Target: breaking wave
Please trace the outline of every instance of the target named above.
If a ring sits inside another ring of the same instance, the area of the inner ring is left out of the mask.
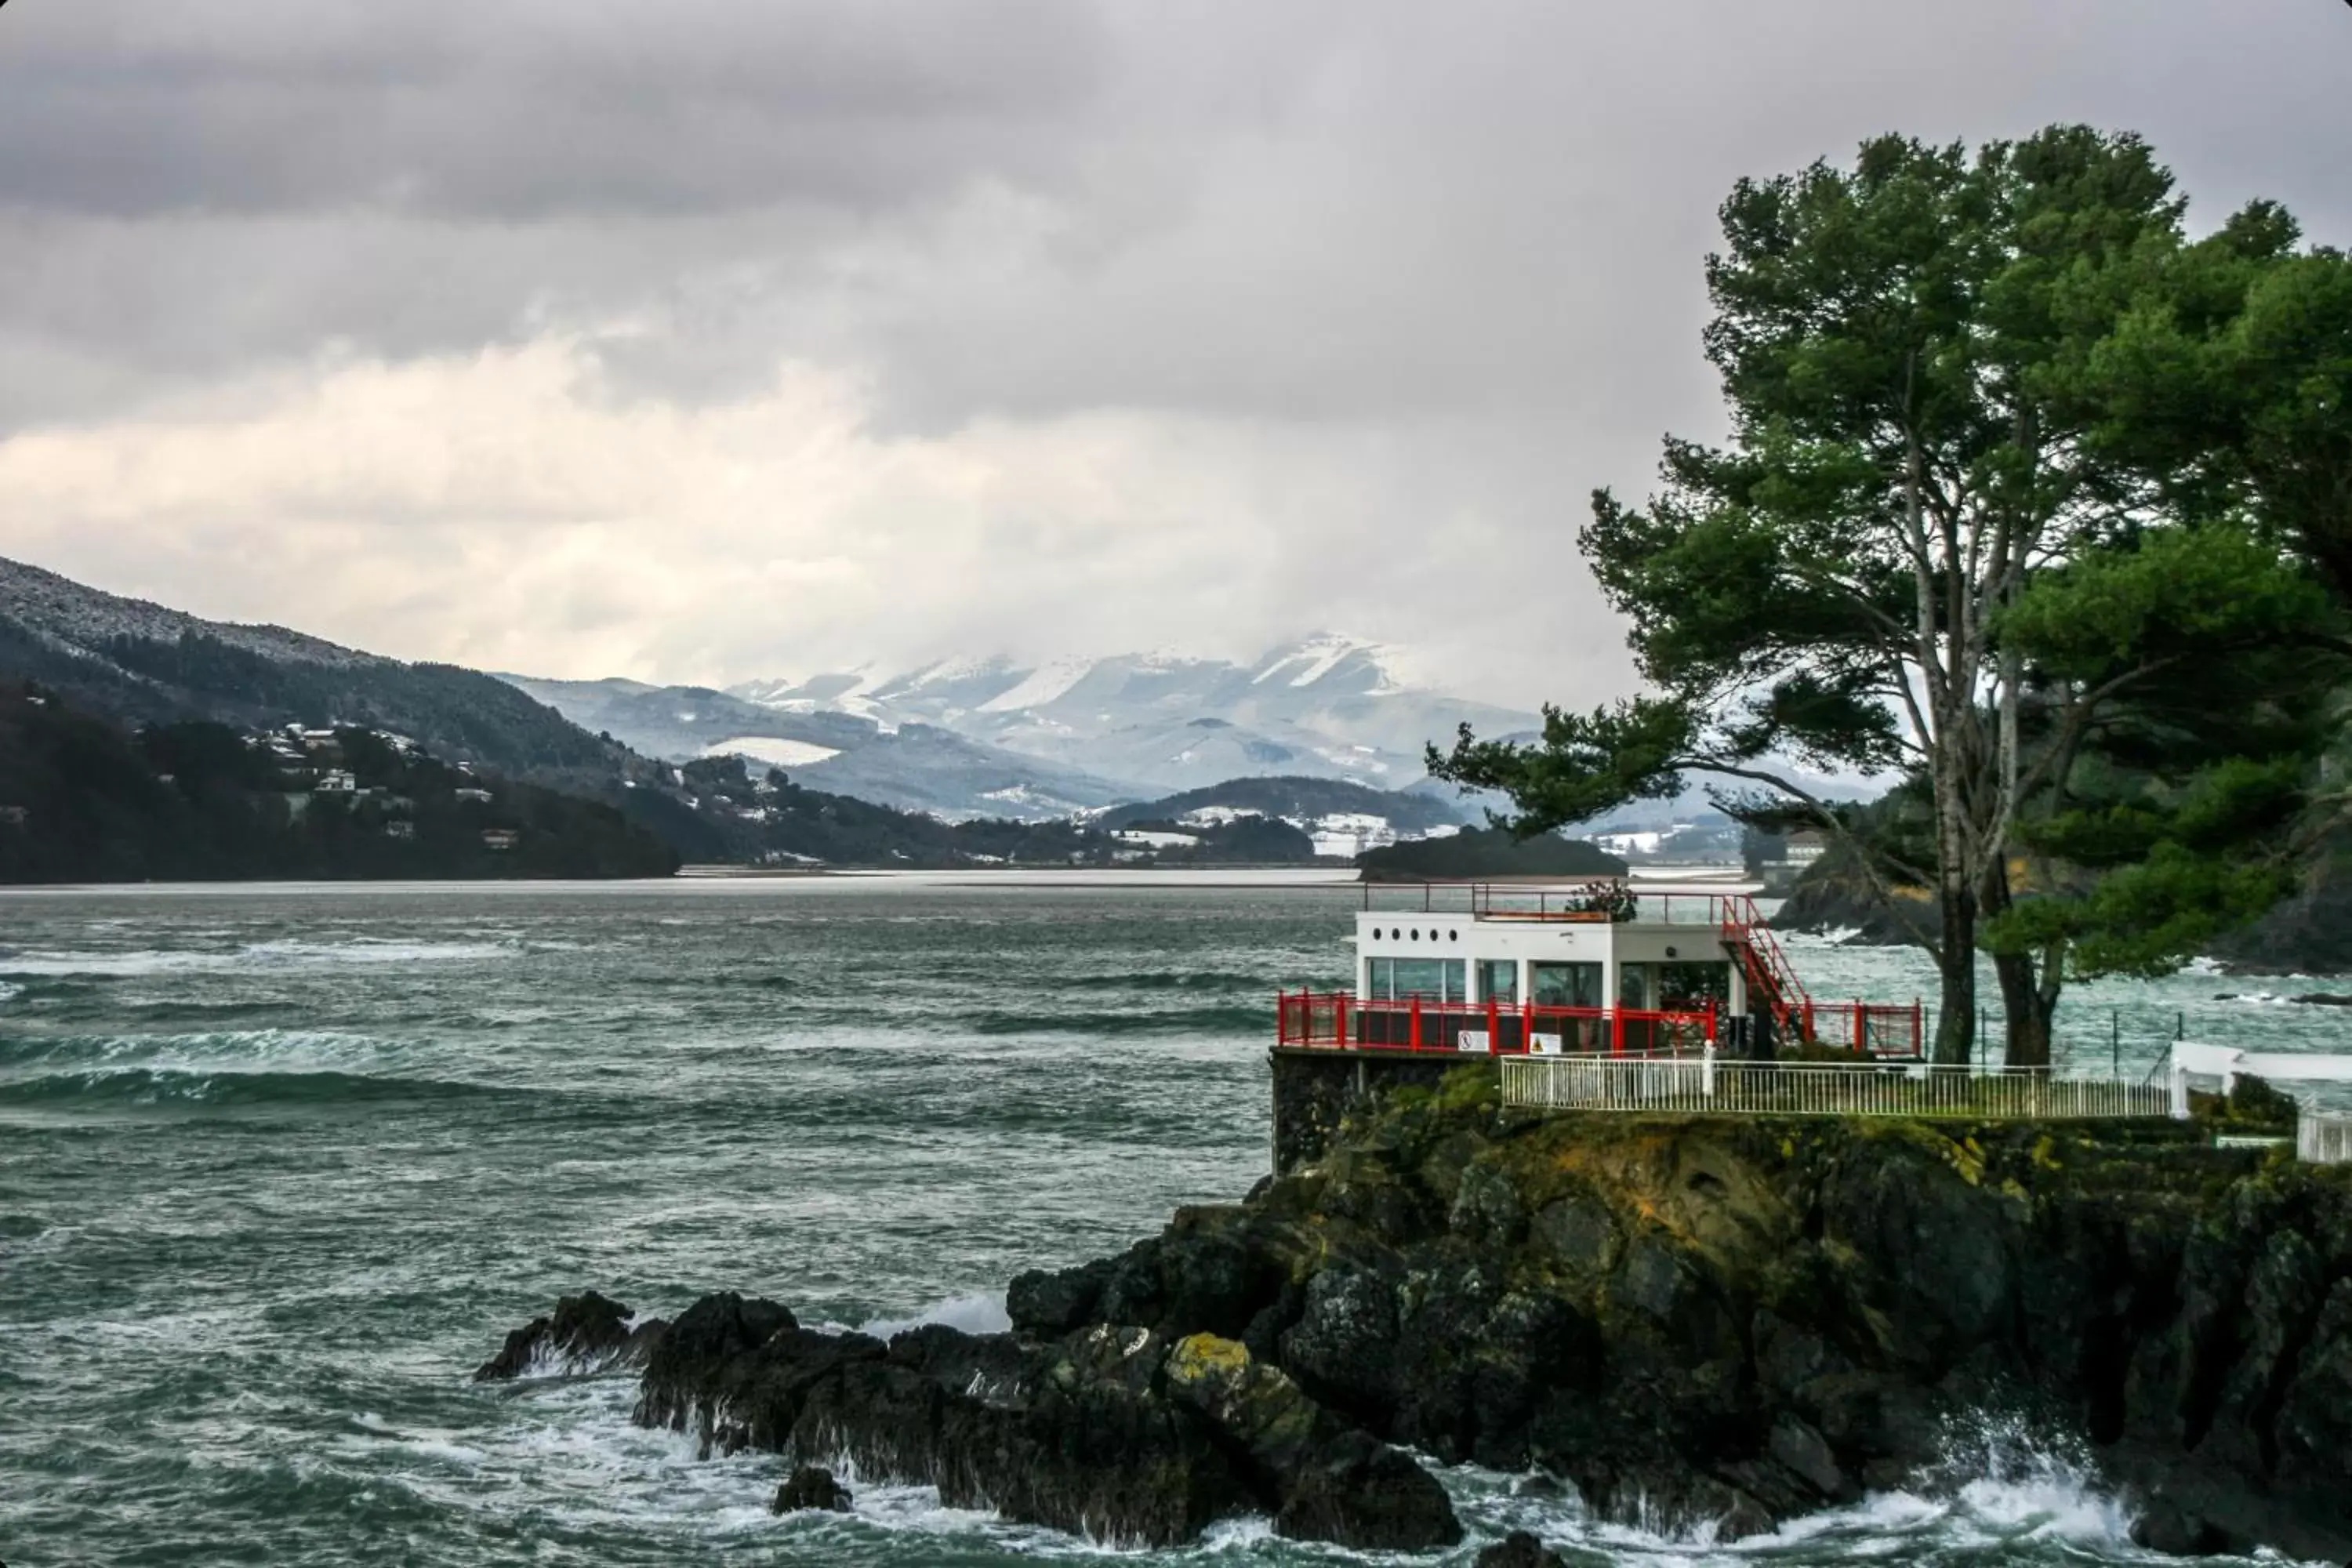
[[[285,940],[249,943],[231,951],[136,950],[114,952],[32,951],[0,954],[0,976],[127,976],[276,967],[298,967],[331,964],[382,964],[480,961],[515,956],[524,950],[514,942],[448,942],[358,938],[345,942]]]
[[[368,1076],[332,1070],[304,1072],[168,1069],[144,1067],[39,1075],[0,1083],[0,1104],[23,1108],[121,1108],[313,1106],[456,1100],[501,1096],[513,1092],[487,1086],[445,1080]]]
[[[978,1012],[968,1022],[973,1033],[983,1036],[1049,1034],[1080,1034],[1101,1037],[1165,1034],[1228,1034],[1265,1032],[1273,1026],[1271,1002],[1262,1006],[1230,1005],[1146,1011],[1102,1011]]]
[[[265,1028],[162,1034],[74,1035],[0,1038],[0,1068],[141,1067],[161,1071],[265,1070],[269,1071],[353,1070],[373,1066],[386,1058],[386,1047],[371,1037],[331,1031]]]
[[[1727,1565],[1746,1563],[1832,1563],[1849,1562],[2012,1563],[2047,1561],[2108,1561],[2142,1554],[2128,1541],[2134,1511],[2099,1476],[2085,1447],[2015,1417],[1983,1415],[1955,1423],[1947,1432],[1944,1458],[1906,1488],[1870,1493],[1853,1504],[1795,1518],[1769,1534],[1723,1542],[1708,1522],[1685,1529],[1656,1529],[1601,1520],[1588,1513],[1570,1491],[1539,1478],[1506,1476],[1468,1467],[1441,1473],[1466,1525],[1477,1535],[1496,1540],[1514,1530],[1529,1531],[1579,1562],[1582,1552],[1621,1563]]]
[[[877,1317],[856,1326],[856,1331],[884,1341],[912,1329],[937,1324],[975,1335],[1007,1331],[1012,1326],[1003,1292],[977,1292],[948,1298],[908,1318]]]

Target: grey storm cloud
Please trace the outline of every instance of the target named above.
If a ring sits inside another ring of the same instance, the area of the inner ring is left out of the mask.
[[[1218,526],[1290,541],[1255,563],[1318,578],[1331,612],[1381,636],[1433,558],[1484,563],[1517,585],[1549,576],[1545,612],[1508,635],[1439,615],[1421,629],[1523,696],[1622,682],[1617,637],[1573,563],[1572,531],[1591,485],[1643,486],[1664,430],[1710,431],[1714,388],[1696,349],[1715,208],[1738,176],[1790,169],[1885,130],[1976,141],[2073,119],[2147,133],[2210,222],[2255,195],[2285,200],[2317,238],[2351,241],[2352,16],[2332,0],[1985,0],[1954,7],[1874,0],[1295,0],[683,1],[412,6],[335,0],[24,0],[0,12],[0,433],[101,433],[142,419],[229,420],[356,363],[399,366],[569,344],[567,396],[656,415],[657,432],[772,395],[782,366],[816,367],[855,392],[867,470],[952,450],[927,495],[991,494],[1009,442],[1039,465],[1099,450],[1108,420],[1151,453],[1130,474],[996,504],[993,537],[1021,544],[1025,578],[1007,615],[1034,629],[1057,569],[1097,593],[1164,492],[1210,455],[1246,468]],[[1240,640],[1307,613],[1167,559],[1153,595]],[[457,500],[328,500],[302,505],[446,533],[488,551],[499,531]],[[761,674],[751,632],[672,658],[646,637],[610,646],[679,673]],[[255,609],[196,563],[183,594]],[[121,521],[101,564],[142,559]],[[0,516],[0,553],[37,525]],[[246,502],[181,484],[224,517]],[[1055,458],[1021,444],[1059,422]],[[992,636],[972,618],[938,636]]]
[[[1499,408],[1591,414],[1624,404],[1627,375],[1688,405],[1698,268],[1716,203],[1737,174],[1785,168],[1890,127],[1937,136],[2014,134],[2062,116],[2146,129],[2213,205],[2276,194],[2321,230],[2346,230],[2347,17],[2321,0],[1997,0],[1931,8],[1877,0],[1444,5],[1379,0],[1253,6],[1038,0],[936,5],[746,0],[405,6],[326,0],[46,0],[0,19],[0,212],[17,277],[0,314],[16,349],[57,368],[70,408],[335,340],[393,354],[463,346],[560,321],[654,315],[665,341],[635,353],[667,395],[691,395],[701,364],[721,395],[775,353],[861,360],[884,374],[886,394],[925,420],[1121,402],[1276,417]],[[41,416],[19,381],[5,417]]]

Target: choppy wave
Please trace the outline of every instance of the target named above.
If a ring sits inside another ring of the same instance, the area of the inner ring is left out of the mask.
[[[228,1069],[289,1071],[362,1069],[383,1060],[387,1047],[372,1037],[334,1031],[263,1028],[259,1029],[157,1033],[82,1034],[0,1038],[0,1068],[65,1068],[77,1065],[140,1066],[161,1071],[201,1072]]]
[[[1165,1034],[1243,1034],[1270,1030],[1273,1017],[1271,1005],[1255,1007],[1234,1005],[1173,1009],[1084,1012],[1073,1010],[979,1011],[967,1023],[972,1032],[984,1036],[1049,1034],[1080,1034],[1101,1037]]]
[[[1090,974],[1055,977],[1047,983],[1055,990],[1134,992],[1180,991],[1272,995],[1278,986],[1261,976],[1216,971]]]
[[[368,1076],[331,1070],[307,1072],[194,1070],[139,1067],[33,1076],[0,1083],[0,1104],[23,1108],[109,1107],[113,1108],[306,1106],[379,1104],[390,1101],[469,1099],[509,1093],[497,1088],[451,1080]]]
[[[326,964],[387,964],[478,961],[511,957],[523,950],[514,942],[436,942],[358,938],[346,942],[277,940],[248,943],[232,951],[137,950],[115,952],[31,951],[0,953],[0,976],[131,976],[261,967],[296,967]]]

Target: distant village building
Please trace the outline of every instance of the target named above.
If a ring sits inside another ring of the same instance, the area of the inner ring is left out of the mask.
[[[413,840],[415,837],[415,827],[414,823],[406,820],[396,820],[386,824],[383,831],[387,837],[403,840]]]
[[[494,798],[492,792],[476,787],[461,787],[455,790],[454,795],[457,801],[488,805]]]
[[[1825,836],[1818,831],[1805,830],[1789,836],[1782,857],[1785,862],[1793,868],[1801,868],[1821,858],[1829,847]]]
[[[333,794],[354,794],[358,788],[355,775],[346,770],[331,769],[322,774],[316,787],[319,792]]]
[[[20,805],[0,805],[0,826],[21,827],[26,825],[29,815],[29,808]]]
[[[1351,859],[1366,851],[1395,843],[1399,837],[1386,816],[1360,813],[1334,813],[1318,817],[1305,825],[1318,858]]]
[[[485,847],[495,851],[505,851],[512,849],[519,841],[520,835],[517,830],[499,828],[483,830],[480,837]]]

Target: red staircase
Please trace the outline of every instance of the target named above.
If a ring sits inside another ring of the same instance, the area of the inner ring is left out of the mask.
[[[1848,1047],[1857,1055],[1883,1059],[1914,1059],[1923,1055],[1925,1010],[1917,1000],[1906,1006],[1862,1001],[1817,1003],[1800,982],[1784,952],[1755,908],[1752,898],[1743,895],[1721,899],[1721,940],[1727,953],[1741,965],[1752,1013],[1769,1013],[1780,1038]]]
[[[1812,1016],[1813,1004],[1775,938],[1757,910],[1751,896],[1728,896],[1721,900],[1721,940],[1727,952],[1739,963],[1749,994],[1751,1011],[1769,1011],[1778,1030],[1785,1034],[1806,1032]]]

